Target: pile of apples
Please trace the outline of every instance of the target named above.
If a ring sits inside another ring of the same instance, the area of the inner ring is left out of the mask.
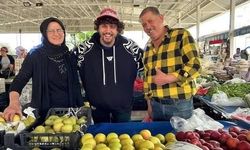
[[[192,131],[188,131],[186,132],[180,131],[176,133],[176,139],[179,141],[185,141],[198,146],[204,150],[250,150],[250,130],[243,129],[237,126],[232,126],[228,128],[228,131],[221,129],[216,130],[212,130],[198,131],[200,130]]]
[[[54,115],[50,115],[45,121],[44,125],[40,125],[35,128],[32,132],[35,133],[69,133],[73,132],[80,131],[81,127],[82,126],[87,122],[87,118],[86,116],[82,116],[79,118],[76,117],[78,116],[72,116],[66,115],[62,116]]]
[[[138,133],[130,136],[129,134],[124,133],[119,135],[115,132],[111,132],[106,135],[102,133],[97,133],[96,135],[90,134],[92,133],[87,133],[83,135],[80,142],[81,146],[81,150],[93,150],[91,149],[98,150],[132,150],[139,149],[143,150],[143,149],[147,150],[148,149],[161,150],[165,149],[167,145],[172,144],[176,142],[175,134],[170,132],[164,135],[162,134],[152,135],[149,129],[143,129]]]

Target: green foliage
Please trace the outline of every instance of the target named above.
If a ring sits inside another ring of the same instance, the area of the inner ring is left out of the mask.
[[[248,83],[237,83],[233,84],[224,84],[220,86],[212,87],[214,88],[209,89],[208,96],[212,96],[213,94],[219,92],[217,91],[222,91],[227,94],[228,97],[239,97],[243,98],[248,94],[250,93],[250,84]]]
[[[72,34],[69,34],[71,35],[66,37],[68,37],[67,42],[67,44],[71,50],[72,48],[77,46],[84,41],[85,41],[91,38],[91,36],[96,32],[94,31],[87,31],[85,32],[80,32]]]

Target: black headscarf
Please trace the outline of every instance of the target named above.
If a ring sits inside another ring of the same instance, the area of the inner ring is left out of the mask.
[[[58,19],[53,17],[50,17],[46,19],[41,23],[40,27],[40,31],[42,35],[42,42],[46,48],[46,54],[50,56],[55,56],[63,54],[67,52],[68,50],[68,48],[65,43],[65,36],[66,36],[65,32],[65,28],[62,22]],[[47,33],[47,29],[49,24],[50,23],[52,22],[56,22],[60,25],[64,32],[64,40],[62,44],[60,46],[56,45],[53,44],[48,41]]]

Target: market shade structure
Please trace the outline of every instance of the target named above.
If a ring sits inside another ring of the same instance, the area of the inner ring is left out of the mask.
[[[156,6],[164,16],[167,24],[173,27],[182,27],[187,28],[197,24],[197,6],[200,6],[200,20],[201,22],[230,9],[230,0],[0,0],[0,33],[34,33],[39,32],[39,25],[44,18],[52,16],[57,17],[65,23],[68,32],[72,33],[82,31],[89,31],[93,30],[93,21],[102,9],[106,7],[111,7],[117,11],[120,17],[126,25],[126,31],[142,30],[138,17],[143,8],[150,6]],[[239,5],[249,0],[235,0],[235,6]]]

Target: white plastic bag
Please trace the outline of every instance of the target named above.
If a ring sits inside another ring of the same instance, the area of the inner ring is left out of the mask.
[[[246,106],[246,104],[242,98],[238,97],[234,97],[228,98],[228,97],[224,92],[220,91],[218,91],[218,93],[213,94],[211,99],[211,103],[212,103],[219,106],[244,106],[242,107]]]
[[[186,120],[180,117],[174,116],[170,119],[170,122],[173,128],[177,131],[184,131],[184,132],[188,131],[192,131],[196,129],[201,130],[216,130],[224,127],[224,125],[223,125],[217,121],[216,121],[210,117],[206,115],[204,111],[202,109],[198,108],[193,111],[193,116],[192,114],[191,118],[187,119]],[[203,123],[206,122],[205,124]]]

